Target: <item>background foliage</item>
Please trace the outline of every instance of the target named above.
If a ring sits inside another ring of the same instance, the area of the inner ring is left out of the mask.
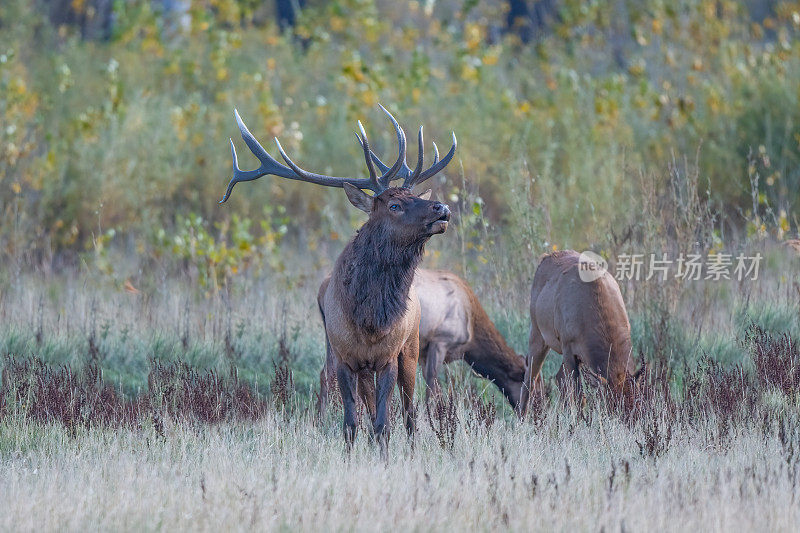
[[[71,2],[83,22],[54,24],[48,2],[8,1],[0,9],[0,252],[7,258],[24,256],[35,264],[73,264],[81,254],[115,247],[143,259],[170,253],[185,258],[180,242],[188,219],[232,250],[248,246],[277,246],[285,233],[289,244],[313,250],[350,231],[358,219],[339,193],[269,178],[237,188],[228,206],[216,205],[231,172],[226,137],[238,137],[231,110],[236,107],[265,146],[274,135],[307,167],[342,174],[363,174],[358,146],[348,133],[359,118],[364,120],[381,153],[390,154],[393,135],[375,103],[387,104],[410,132],[424,122],[428,135],[444,144],[453,129],[459,138],[458,160],[436,185],[436,194],[491,225],[491,237],[517,238],[536,254],[554,244],[572,247],[605,246],[612,228],[631,223],[641,204],[640,176],[657,175],[656,186],[667,183],[670,162],[697,155],[701,199],[724,217],[719,227],[735,235],[756,230],[768,218],[779,237],[796,230],[800,175],[798,2],[776,2],[763,13],[758,2],[692,0],[681,2],[546,2],[553,15],[528,44],[505,28],[506,2],[378,2],[363,0],[316,2],[302,11],[294,27],[282,31],[258,2],[230,0],[188,1],[183,19],[176,20],[157,2]],[[84,28],[110,8],[110,30],[90,32]],[[243,259],[209,258],[234,270]],[[240,238],[243,224],[255,234],[246,246]],[[470,240],[488,244],[485,233]]]

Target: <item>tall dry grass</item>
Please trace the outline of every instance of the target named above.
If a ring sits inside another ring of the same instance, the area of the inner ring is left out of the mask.
[[[500,419],[487,429],[456,426],[452,448],[442,449],[428,424],[421,424],[413,452],[400,431],[391,438],[389,463],[383,463],[361,434],[349,459],[344,454],[338,423],[317,424],[309,414],[287,418],[272,410],[254,424],[228,423],[211,427],[168,422],[163,429],[90,429],[71,434],[59,426],[18,421],[0,423],[0,486],[3,496],[2,529],[96,529],[135,530],[148,529],[249,530],[255,528],[389,531],[399,529],[449,530],[453,528],[520,530],[608,529],[685,531],[691,529],[793,531],[800,521],[796,505],[799,432],[796,417],[762,424],[760,411],[728,429],[723,437],[713,417],[687,425],[668,422],[661,417],[631,425],[600,411],[581,416],[571,409],[549,408],[539,424]],[[469,420],[473,411],[458,405],[455,416]],[[652,424],[670,436],[653,436]]]

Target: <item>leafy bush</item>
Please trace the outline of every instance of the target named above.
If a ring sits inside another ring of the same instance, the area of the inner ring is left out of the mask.
[[[4,254],[39,261],[92,246],[93,240],[115,228],[115,241],[158,255],[160,241],[148,239],[159,228],[179,232],[186,219],[177,214],[193,213],[212,224],[234,225],[232,214],[254,221],[267,208],[287,207],[287,232],[312,250],[332,234],[348,234],[353,223],[344,198],[330,191],[267,178],[256,184],[239,185],[225,209],[216,204],[231,171],[225,138],[238,136],[231,112],[236,106],[261,140],[279,135],[288,151],[307,167],[342,174],[363,173],[358,145],[344,133],[362,117],[382,154],[393,151],[391,134],[374,103],[386,103],[409,128],[425,122],[429,138],[445,139],[451,128],[460,136],[459,160],[436,186],[446,199],[455,194],[470,217],[477,197],[481,213],[493,229],[480,236],[521,235],[535,254],[554,244],[576,247],[608,242],[608,229],[626,219],[619,205],[641,203],[635,183],[639,176],[666,168],[676,154],[694,154],[702,144],[698,164],[704,182],[710,183],[713,204],[737,226],[744,224],[736,210],[755,218],[773,214],[782,235],[796,229],[798,172],[797,104],[800,63],[796,12],[782,3],[761,26],[738,3],[695,0],[676,6],[659,2],[564,2],[559,17],[539,42],[523,47],[513,35],[497,38],[500,5],[446,2],[431,4],[338,0],[305,10],[293,34],[282,34],[274,24],[253,25],[261,19],[250,1],[191,2],[191,25],[182,31],[146,2],[115,2],[114,29],[107,41],[85,42],[69,27],[54,28],[34,3],[13,0],[0,6],[0,116],[0,243]],[[754,172],[759,174],[755,207],[750,194]]]

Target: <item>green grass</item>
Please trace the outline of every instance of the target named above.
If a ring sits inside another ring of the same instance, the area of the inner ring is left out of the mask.
[[[34,356],[53,366],[67,365],[79,371],[90,359],[90,338],[94,335],[97,359],[107,381],[130,395],[145,389],[151,360],[170,362],[181,361],[201,370],[214,370],[226,374],[234,364],[241,379],[267,389],[274,375],[273,364],[287,364],[293,373],[296,388],[307,396],[318,388],[318,374],[324,362],[324,336],[313,293],[315,282],[303,280],[281,294],[280,301],[264,301],[264,295],[274,295],[275,282],[267,278],[249,280],[245,285],[232,291],[230,297],[201,300],[187,308],[181,304],[192,300],[191,289],[176,281],[170,294],[150,297],[145,310],[141,296],[101,286],[76,293],[74,287],[81,284],[80,277],[63,279],[61,290],[53,280],[43,286],[34,282],[37,277],[23,277],[15,290],[5,294],[4,308],[21,310],[0,326],[0,352],[21,357]],[[752,324],[772,334],[786,333],[795,338],[800,338],[800,319],[796,305],[770,289],[785,265],[781,264],[774,270],[768,267],[758,287],[763,296],[749,300],[728,290],[728,298],[718,299],[719,290],[710,284],[711,293],[689,287],[682,293],[675,313],[665,315],[656,308],[630,311],[635,356],[650,361],[662,361],[677,367],[708,357],[727,366],[741,364],[746,354],[741,343]],[[474,286],[502,335],[514,350],[526,354],[529,325],[528,308],[501,307],[489,302],[502,302],[504,295],[493,285]],[[701,328],[693,311],[709,293],[717,304],[708,314]],[[560,355],[551,352],[544,367],[545,377],[554,375],[560,364]],[[466,379],[469,374],[460,362],[450,367],[450,374]],[[44,290],[49,303],[41,308],[30,303],[40,301]],[[512,305],[518,297],[507,300]],[[286,348],[281,355],[281,341]]]

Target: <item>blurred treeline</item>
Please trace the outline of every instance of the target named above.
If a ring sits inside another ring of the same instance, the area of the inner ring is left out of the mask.
[[[102,271],[111,272],[110,249],[141,258],[176,257],[190,262],[202,256],[215,283],[258,259],[278,269],[284,241],[307,253],[345,237],[362,218],[337,191],[270,178],[238,185],[226,206],[216,205],[230,177],[229,136],[238,144],[242,168],[256,167],[239,137],[232,111],[236,106],[252,131],[272,153],[274,135],[305,168],[338,175],[364,175],[363,157],[352,133],[357,118],[363,121],[377,150],[388,160],[395,149],[392,129],[375,104],[381,102],[397,115],[411,139],[422,123],[428,139],[447,149],[451,129],[459,136],[457,159],[434,185],[435,194],[451,203],[460,215],[461,246],[485,254],[486,243],[525,251],[527,257],[552,246],[603,247],[665,197],[681,197],[675,162],[698,166],[697,201],[716,214],[718,240],[771,230],[778,239],[797,231],[800,196],[800,2],[708,0],[531,0],[525,1],[252,0],[3,0],[0,4],[0,262],[60,268],[88,258]],[[409,162],[417,158],[411,142]]]

